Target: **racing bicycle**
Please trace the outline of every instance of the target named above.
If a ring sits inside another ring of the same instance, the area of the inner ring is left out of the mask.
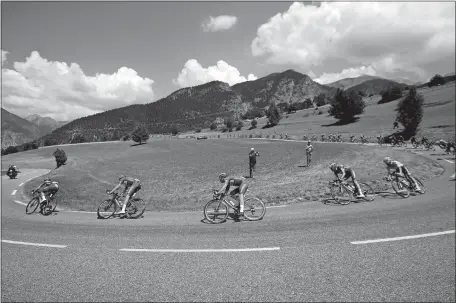
[[[213,199],[206,204],[204,208],[204,213],[205,219],[212,223],[217,224],[224,222],[227,218],[229,214],[230,209],[233,209],[235,217],[240,215],[238,206],[232,199],[236,198],[231,196],[226,197],[223,193],[218,193],[218,190],[213,190]],[[257,221],[262,219],[266,213],[266,209],[264,203],[259,199],[254,197],[245,199],[244,204],[244,217],[251,221]]]
[[[123,203],[119,201],[119,198],[125,196],[120,195],[116,192],[113,192],[111,198],[104,201],[98,206],[97,212],[98,218],[107,219],[113,216],[117,209],[118,208],[122,209]],[[145,211],[146,207],[145,203],[142,199],[138,198],[134,198],[138,192],[135,192],[129,200],[126,207],[126,216],[131,219],[136,219],[140,217]],[[110,190],[107,190],[106,193],[109,194]]]
[[[409,197],[411,192],[416,192],[420,194],[424,194],[426,191],[426,189],[423,184],[418,178],[414,177],[412,177],[418,184],[420,188],[420,191],[415,190],[415,187],[413,183],[408,180],[405,176],[397,174],[398,173],[392,173],[387,176],[383,178],[383,179],[387,181],[391,181],[391,184],[395,192],[400,196],[404,198],[405,198]]]
[[[343,205],[347,205],[353,200],[356,189],[354,184],[350,184],[346,181],[339,180],[335,180],[329,182],[330,191],[331,195],[335,201]],[[359,184],[362,192],[364,196],[362,199],[370,202],[375,199],[375,193],[371,186],[364,182],[360,182]]]
[[[57,205],[57,202],[54,196],[54,193],[50,193],[42,203],[40,203],[40,193],[32,189],[32,193],[33,197],[29,202],[26,207],[26,214],[31,214],[35,212],[39,205],[40,207],[40,211],[39,211],[42,215],[47,216],[51,214],[55,209]]]

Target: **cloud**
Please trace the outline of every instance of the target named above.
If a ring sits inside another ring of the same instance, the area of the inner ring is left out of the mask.
[[[228,83],[230,86],[242,82],[255,80],[258,78],[251,73],[247,77],[241,76],[238,69],[221,60],[217,62],[217,65],[204,68],[201,65],[196,59],[191,59],[186,62],[184,67],[176,79],[173,79],[173,83],[182,87],[195,86],[216,80]]]
[[[132,104],[152,102],[154,96],[152,88],[153,80],[140,77],[135,70],[126,67],[122,67],[112,74],[98,74],[88,77],[77,63],[68,64],[64,62],[52,61],[42,58],[37,51],[33,51],[30,56],[26,58],[25,62],[14,62],[14,69],[7,69],[2,67],[2,106],[18,115],[23,116],[34,114],[51,117],[58,120],[64,120],[73,119]],[[8,53],[2,50],[2,65],[4,60],[3,55]]]
[[[2,49],[1,52],[1,65],[3,66],[4,63],[6,63],[6,56],[10,53]]]
[[[209,19],[205,20],[202,24],[201,26],[205,32],[214,32],[227,30],[233,27],[237,22],[237,17],[233,16],[223,15],[219,15],[221,16],[214,17],[210,16]]]
[[[294,2],[286,12],[277,14],[258,28],[257,35],[251,43],[252,56],[264,56],[269,64],[294,64],[306,69],[323,66],[336,60],[346,68],[366,68],[370,65],[375,66],[377,73],[396,73],[401,71],[423,77],[425,73],[423,67],[444,60],[450,60],[450,64],[454,62],[455,46],[455,3],[433,2],[322,2],[320,7]]]
[[[369,65],[370,66],[359,66],[361,67],[343,69],[340,73],[323,73],[319,78],[313,79],[315,81],[321,84],[325,84],[330,83],[346,78],[353,78],[357,77],[361,75],[366,75],[375,76],[378,74],[373,66]]]

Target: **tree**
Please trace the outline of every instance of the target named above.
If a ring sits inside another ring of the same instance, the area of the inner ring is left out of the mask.
[[[147,142],[148,138],[149,140],[149,135],[148,131],[145,126],[141,125],[139,125],[133,132],[131,135],[132,140],[137,143],[142,144],[142,142]]]
[[[217,127],[216,123],[212,123],[210,126],[210,130],[212,130],[212,131],[217,129]]]
[[[267,113],[268,121],[268,126],[272,127],[278,125],[281,118],[282,118],[281,113],[279,109],[275,104],[274,102],[271,102]]]
[[[236,131],[237,131],[241,130],[244,125],[245,124],[241,121],[238,121],[236,125]]]
[[[437,74],[429,81],[428,86],[430,87],[434,86],[441,85],[445,84],[445,80],[444,77],[438,74]]]
[[[19,151],[17,147],[15,146],[8,146],[5,150],[4,154],[6,155],[8,154],[17,153]]]
[[[297,107],[296,104],[290,104],[288,110],[289,115],[291,113],[293,113],[297,111]]]
[[[234,122],[232,118],[230,117],[229,117],[225,119],[225,124],[228,130],[231,131],[234,126]]]
[[[304,102],[304,108],[306,109],[311,108],[313,107],[313,103],[311,99],[310,98],[306,98]]]
[[[398,99],[402,97],[402,91],[400,87],[396,86],[395,86],[381,93],[382,98],[378,102],[378,104],[381,104],[390,102]]]
[[[321,106],[325,105],[326,103],[326,95],[324,93],[320,93],[319,95],[314,97],[314,102],[318,107]]]
[[[404,129],[404,139],[408,140],[407,139],[415,135],[420,124],[423,116],[423,107],[424,99],[422,95],[418,94],[415,87],[411,87],[408,94],[404,99],[400,101],[397,107],[397,111],[396,120],[403,125]]]
[[[254,129],[257,127],[257,120],[253,119],[251,122],[251,128]]]
[[[61,166],[66,164],[67,158],[66,153],[64,151],[57,148],[54,152],[53,155],[54,156],[56,161],[57,167],[58,169]]]
[[[331,103],[331,107],[329,111],[330,115],[344,123],[353,121],[356,115],[360,115],[364,112],[365,104],[361,96],[355,92],[353,92],[347,95],[343,90],[339,89]]]

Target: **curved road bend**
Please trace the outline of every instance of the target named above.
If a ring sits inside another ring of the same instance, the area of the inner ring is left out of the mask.
[[[427,194],[406,199],[377,197],[374,202],[353,203],[347,206],[325,205],[320,202],[311,202],[268,209],[264,220],[257,222],[235,222],[231,220],[219,225],[204,224],[202,212],[146,212],[145,217],[137,220],[116,219],[98,220],[95,213],[66,212],[62,210],[51,216],[27,215],[20,196],[21,184],[31,177],[41,175],[44,171],[30,170],[20,174],[17,180],[2,179],[2,301],[245,301],[455,301],[455,200],[454,181],[447,181],[454,172],[454,163],[439,161],[446,170],[442,176],[426,183]],[[386,239],[382,242],[351,244],[360,241]],[[417,238],[396,238],[423,235]]]

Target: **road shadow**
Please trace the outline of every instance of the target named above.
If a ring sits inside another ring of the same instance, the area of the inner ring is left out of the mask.
[[[141,143],[136,143],[129,146],[132,147],[133,147],[141,145],[146,144],[145,142]]]
[[[300,168],[309,167],[306,165],[299,165],[296,167],[302,167]]]
[[[339,126],[341,126],[350,124],[355,123],[361,118],[358,117],[356,117],[350,120],[345,121],[339,120],[333,123],[329,124],[324,124],[320,126],[324,127]]]

